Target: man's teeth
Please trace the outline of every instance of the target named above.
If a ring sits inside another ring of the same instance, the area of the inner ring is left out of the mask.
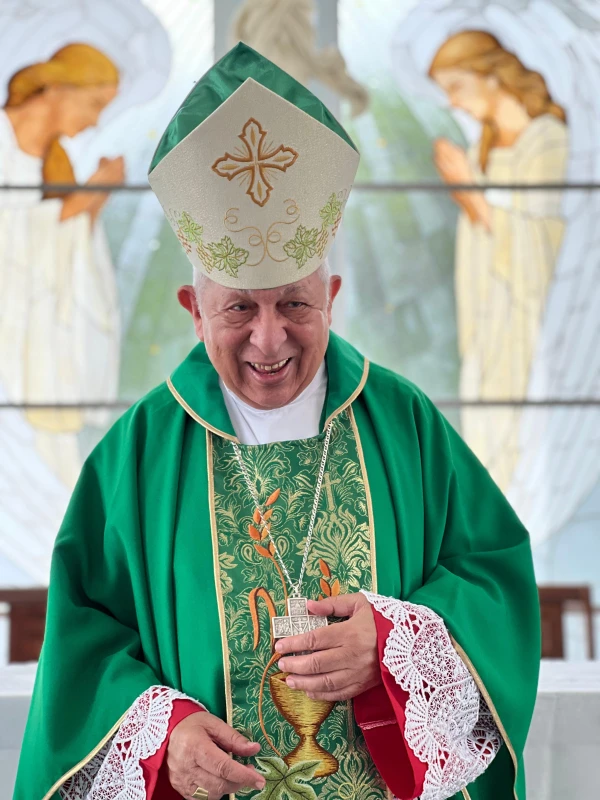
[[[286,365],[290,359],[288,358],[277,363],[272,365],[268,365],[262,364],[255,362],[250,362],[253,367],[258,371],[265,372],[277,371]]]

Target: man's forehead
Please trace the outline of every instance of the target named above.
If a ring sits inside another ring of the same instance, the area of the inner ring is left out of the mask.
[[[298,281],[282,286],[269,289],[241,289],[220,286],[216,284],[222,292],[222,296],[228,299],[240,296],[250,298],[257,300],[270,300],[289,296],[304,292],[310,289],[313,283],[311,275]]]

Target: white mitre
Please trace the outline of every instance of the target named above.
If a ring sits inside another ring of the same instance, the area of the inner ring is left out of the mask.
[[[150,167],[149,181],[193,266],[221,285],[246,289],[263,289],[285,285],[304,278],[319,268],[331,247],[359,164],[359,155],[347,133],[316,96],[267,59],[241,42],[219,61],[196,84],[164,132]]]

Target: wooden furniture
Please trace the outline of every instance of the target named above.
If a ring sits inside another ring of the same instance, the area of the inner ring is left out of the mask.
[[[593,622],[595,610],[592,606],[590,588],[586,586],[539,586],[542,626],[542,658],[562,659],[565,655],[563,623],[565,613],[575,610],[584,613],[586,624],[587,652],[590,659],[595,657],[594,627]],[[37,661],[43,640],[46,614],[47,589],[16,589],[12,590],[0,590],[0,603],[9,604],[9,663],[19,662]]]
[[[583,612],[586,624],[587,653],[589,659],[594,659],[595,655],[594,626],[594,610],[592,606],[590,587],[586,586],[538,586],[541,609],[542,641],[542,658],[563,659],[565,655],[564,650],[564,635],[563,620],[566,612],[573,611]]]
[[[9,663],[37,661],[39,657],[44,635],[48,589],[15,589],[13,590],[0,590],[0,603],[8,604],[9,632]]]

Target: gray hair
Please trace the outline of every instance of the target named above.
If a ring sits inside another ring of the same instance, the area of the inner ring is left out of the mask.
[[[193,267],[193,284],[198,304],[200,305],[200,300],[203,289],[210,280],[205,274],[195,267]],[[326,288],[327,294],[327,303],[329,300],[329,296],[331,272],[330,264],[328,258],[326,257],[316,272],[316,273],[321,279]],[[252,291],[250,290],[241,290],[244,291]]]

